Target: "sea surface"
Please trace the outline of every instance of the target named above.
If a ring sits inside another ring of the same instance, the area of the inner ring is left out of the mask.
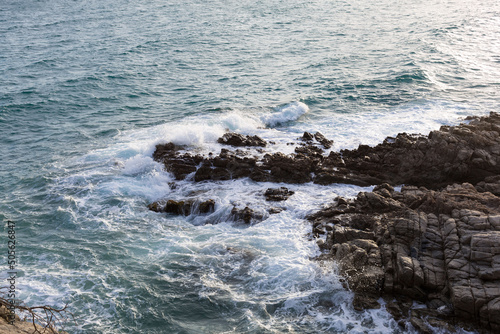
[[[289,153],[294,148],[285,144],[295,141],[305,131],[320,132],[334,141],[333,151],[365,144],[374,145],[400,132],[427,134],[443,125],[458,124],[466,115],[483,115],[500,110],[500,2],[496,0],[423,0],[419,1],[359,0],[184,0],[0,0],[0,217],[2,221],[0,280],[7,279],[7,219],[16,222],[17,294],[28,305],[68,306],[77,321],[65,323],[71,333],[404,333],[384,308],[361,312],[352,309],[352,294],[344,288],[333,263],[312,260],[319,252],[305,216],[325,206],[338,195],[351,197],[368,188],[345,185],[285,185],[296,193],[280,207],[287,209],[250,226],[230,220],[231,208],[248,206],[264,214],[269,206],[263,199],[263,190],[284,184],[258,183],[245,179],[207,183],[178,181],[151,157],[157,143],[175,142],[198,154],[221,151],[216,139],[228,130],[262,137],[276,143],[271,150]],[[147,204],[164,198],[177,199],[216,200],[215,212],[209,215],[173,216],[148,211]]]

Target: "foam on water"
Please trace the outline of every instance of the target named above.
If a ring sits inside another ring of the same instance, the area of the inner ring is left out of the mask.
[[[312,184],[292,185],[254,182],[248,179],[212,182],[177,181],[151,158],[156,144],[170,142],[185,146],[186,150],[202,154],[219,151],[223,146],[216,141],[226,130],[260,136],[271,143],[265,151],[291,153],[294,147],[286,144],[296,141],[303,131],[321,131],[328,137],[336,140],[336,149],[356,146],[359,142],[374,144],[377,137],[421,129],[428,131],[453,118],[445,113],[436,118],[434,106],[407,107],[406,115],[420,120],[417,125],[396,121],[395,114],[339,115],[327,124],[305,118],[296,123],[289,117],[286,128],[268,128],[260,119],[273,119],[276,111],[260,108],[247,113],[237,110],[188,118],[181,121],[123,133],[109,146],[69,160],[61,168],[65,173],[55,181],[53,192],[64,195],[58,210],[64,219],[63,231],[68,231],[59,244],[63,251],[74,255],[74,263],[66,264],[62,255],[53,255],[46,267],[57,268],[57,276],[53,271],[32,269],[25,274],[31,277],[22,290],[36,302],[63,301],[86,317],[76,330],[119,333],[121,328],[138,328],[152,316],[173,331],[201,332],[205,330],[230,333],[249,332],[316,332],[397,333],[399,328],[385,309],[357,312],[352,307],[352,294],[342,287],[334,263],[311,260],[319,251],[315,240],[310,237],[311,227],[304,217],[332,202],[336,196],[354,197],[360,191],[372,190],[350,185],[323,186]],[[150,212],[146,207],[150,202],[162,199],[205,201],[211,199],[216,201],[214,213],[176,217]],[[248,206],[262,215],[263,221],[248,225],[232,220],[231,209],[235,207],[243,209]],[[266,188],[285,186],[296,193],[286,201],[275,203],[265,201],[263,194]],[[209,325],[169,314],[184,314],[190,307],[197,314],[219,319]],[[293,113],[289,109],[309,110],[306,105],[291,103],[281,114]],[[78,253],[71,248],[76,237],[82,248]],[[271,207],[283,209],[279,214],[268,214]],[[171,307],[170,299],[184,301]],[[86,239],[79,239],[78,235],[85,230]],[[260,154],[251,148],[248,154]]]
[[[305,103],[299,102],[293,102],[276,108],[275,112],[261,116],[261,119],[264,124],[269,127],[273,127],[290,122],[298,120],[301,116],[309,112],[309,107]]]
[[[80,328],[83,332],[89,328],[89,320],[97,324],[95,328],[108,332],[115,332],[113,321],[121,317],[123,307],[135,309],[134,316],[140,322],[146,315],[141,313],[139,304],[130,303],[129,296],[139,293],[133,287],[142,275],[122,272],[128,267],[144,266],[148,277],[159,284],[177,286],[175,290],[161,292],[175,298],[186,298],[187,305],[197,301],[185,296],[187,288],[196,294],[196,299],[219,306],[232,305],[235,320],[213,324],[213,331],[231,333],[230,327],[244,326],[252,331],[277,333],[287,330],[300,332],[304,329],[341,331],[345,329],[361,328],[362,318],[370,317],[373,330],[392,331],[396,328],[387,313],[372,315],[355,312],[350,305],[351,296],[340,284],[332,263],[321,264],[309,258],[319,254],[315,241],[308,236],[310,224],[303,220],[305,216],[332,201],[337,195],[352,196],[364,188],[345,185],[327,187],[311,184],[286,186],[296,192],[287,202],[270,204],[264,201],[263,192],[267,187],[276,187],[285,185],[270,183],[259,184],[247,179],[206,183],[178,182],[174,188],[168,184],[174,179],[151,159],[151,147],[160,140],[179,140],[205,152],[207,147],[215,146],[216,137],[228,118],[235,119],[232,114],[212,119],[213,125],[203,125],[203,132],[214,135],[199,137],[193,141],[182,139],[182,126],[188,129],[192,124],[177,125],[172,133],[167,131],[173,127],[164,125],[123,135],[112,147],[92,152],[86,156],[72,160],[65,168],[67,175],[59,179],[55,186],[57,192],[66,194],[67,205],[59,209],[69,214],[67,223],[79,229],[98,232],[96,241],[87,241],[87,251],[96,259],[88,261],[84,280],[77,271],[58,265],[58,259],[52,259],[51,267],[57,265],[59,274],[55,276],[47,271],[31,272],[32,278],[25,288],[42,300],[50,295],[54,299],[70,296],[70,305],[76,309],[83,307],[87,318]],[[210,198],[216,201],[215,212],[204,215],[194,214],[187,217],[172,217],[147,211],[145,205],[160,198],[205,200]],[[230,212],[234,206],[241,208],[248,206],[264,215],[264,221],[251,226],[231,221]],[[171,320],[172,328],[189,328],[194,332],[202,330],[203,322],[198,324]],[[146,291],[156,308],[164,307],[153,283]],[[121,258],[122,266],[102,271],[101,266],[109,266],[115,257]],[[285,211],[272,215],[266,213],[271,206],[280,207]],[[280,132],[273,129],[260,129],[262,137],[271,132],[276,138]],[[42,280],[57,288],[40,290]],[[112,238],[113,243],[107,245],[98,234]],[[186,139],[193,135],[187,130]]]

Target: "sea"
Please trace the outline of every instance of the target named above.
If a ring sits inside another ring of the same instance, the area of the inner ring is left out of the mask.
[[[359,144],[374,145],[401,132],[427,134],[443,125],[457,125],[468,115],[482,116],[500,110],[500,2],[496,0],[137,0],[0,0],[0,241],[0,279],[6,287],[10,269],[7,264],[8,221],[15,223],[16,297],[27,306],[66,307],[75,317],[59,326],[72,333],[409,333],[388,314],[383,300],[381,309],[357,311],[352,306],[353,294],[346,288],[334,262],[314,260],[320,253],[306,216],[330,204],[338,196],[352,198],[371,186],[259,183],[247,179],[196,183],[190,179],[179,181],[152,157],[156,144],[174,142],[193,154],[218,154],[223,147],[216,140],[227,131],[259,136],[270,143],[267,152],[293,153],[292,143],[305,132],[320,132],[335,142],[330,151],[356,148]],[[146,205],[162,199],[215,200],[215,212],[203,215],[176,216],[149,211]],[[282,209],[281,213],[267,214],[270,204],[264,200],[263,191],[283,185],[296,193],[285,202],[271,204]],[[247,224],[231,219],[231,209],[248,207],[263,214],[263,221]]]

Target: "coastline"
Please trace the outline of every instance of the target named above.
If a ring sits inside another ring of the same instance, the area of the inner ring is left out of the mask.
[[[495,267],[500,258],[500,200],[500,116],[494,112],[486,117],[469,117],[466,124],[451,127],[444,126],[426,136],[401,134],[374,147],[362,145],[357,149],[323,154],[333,144],[320,133],[313,134],[305,133],[298,141],[294,153],[288,156],[281,153],[265,154],[268,143],[256,136],[244,136],[230,132],[219,139],[219,143],[226,145],[217,156],[212,154],[207,157],[186,153],[183,148],[174,144],[157,145],[153,157],[179,180],[206,182],[248,177],[254,181],[298,184],[312,182],[327,186],[334,183],[344,183],[364,186],[375,185],[373,192],[360,192],[355,200],[337,199],[329,207],[309,216],[313,226],[313,234],[324,254],[318,259],[332,259],[338,262],[348,288],[355,292],[354,307],[359,310],[380,307],[376,299],[386,297],[388,309],[403,327],[408,323],[421,332],[432,332],[433,327],[452,329],[448,326],[472,327],[484,332],[500,330],[500,273]],[[200,203],[165,199],[148,205],[152,211],[183,215],[200,214],[214,210],[211,200]],[[242,210],[234,207],[229,218],[247,224],[256,223],[264,218],[247,207]],[[283,187],[277,189],[267,188],[266,193],[274,196],[266,201],[283,201],[293,194]],[[257,147],[263,155],[250,156],[240,151],[241,147]],[[414,300],[423,303],[427,307],[416,309],[412,307]],[[393,188],[399,185],[404,185],[399,192]],[[269,208],[269,214],[278,213]]]

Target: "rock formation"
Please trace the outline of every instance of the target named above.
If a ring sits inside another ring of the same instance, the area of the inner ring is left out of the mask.
[[[346,277],[346,283],[355,293],[354,306],[358,308],[377,307],[377,299],[381,296],[404,296],[426,304],[435,319],[470,320],[496,332],[500,331],[500,267],[500,198],[488,192],[480,192],[470,183],[451,185],[439,191],[429,190],[423,187],[404,186],[399,193],[387,184],[378,185],[373,192],[360,192],[355,200],[338,199],[329,207],[308,217],[313,221],[313,232],[317,237],[324,233],[327,239],[319,244],[339,265],[340,272]],[[400,305],[400,311],[399,317],[403,316]]]
[[[500,116],[492,112],[489,117],[467,118],[468,123],[453,127],[445,126],[427,136],[400,134],[374,147],[361,145],[356,149],[325,153],[334,143],[320,134],[304,133],[293,154],[287,155],[280,153],[251,156],[239,150],[233,151],[223,148],[218,155],[201,156],[183,153],[183,148],[170,143],[157,146],[153,157],[164,165],[178,180],[189,179],[195,182],[214,180],[226,180],[247,177],[258,182],[280,182],[297,184],[311,182],[319,184],[346,183],[363,186],[376,185],[372,192],[360,192],[355,200],[337,198],[333,204],[309,217],[312,222],[312,234],[318,238],[318,244],[324,251],[322,257],[336,260],[347,286],[355,292],[354,307],[358,309],[378,307],[378,297],[386,297],[388,310],[398,319],[409,318],[414,327],[423,332],[431,332],[428,324],[440,327],[463,321],[481,326],[483,331],[500,332]],[[256,136],[251,137],[230,133],[220,138],[218,142],[225,145],[266,147],[269,143]],[[149,205],[153,211],[187,214],[192,212],[193,202],[168,201]],[[231,210],[232,218],[247,223],[262,217],[249,208]],[[294,193],[283,187],[278,189],[268,188],[264,195],[268,201],[285,200]],[[412,301],[424,303],[428,308],[412,309]],[[214,203],[206,205],[208,213],[214,208]],[[269,213],[279,212],[281,208],[270,208]],[[399,192],[393,189],[396,185],[404,185]]]

